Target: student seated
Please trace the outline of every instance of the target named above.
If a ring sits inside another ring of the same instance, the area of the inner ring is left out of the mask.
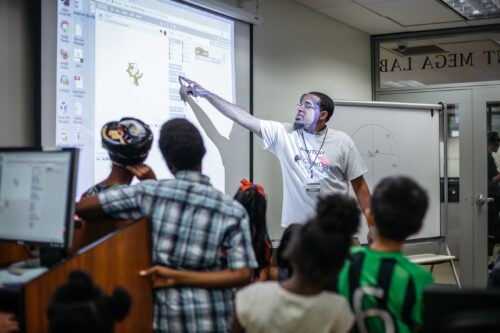
[[[244,206],[248,214],[250,223],[250,229],[253,249],[257,260],[258,266],[254,271],[253,280],[263,281],[269,279],[269,273],[272,257],[272,249],[271,240],[267,232],[266,215],[266,209],[267,205],[264,190],[261,185],[249,182],[245,179],[241,179],[241,185],[233,198]]]
[[[112,166],[111,172],[106,179],[88,189],[82,196],[82,198],[91,196],[118,185],[129,185],[135,175],[139,180],[150,179],[157,179],[151,168],[143,163],[147,157],[153,141],[153,135],[149,126],[138,119],[127,117],[117,121],[108,122],[104,125],[101,131],[102,146],[108,151]]]
[[[366,213],[368,223],[374,233],[374,240],[369,248],[356,247],[351,249],[351,258],[346,264],[339,276],[339,292],[348,299],[356,318],[355,328],[360,332],[412,332],[420,329],[422,325],[422,308],[423,288],[433,283],[433,278],[429,272],[406,259],[400,252],[406,238],[419,232],[428,206],[428,197],[425,191],[415,181],[405,176],[384,178],[376,187],[372,194],[370,206]]]
[[[266,282],[257,282],[239,291],[236,296],[236,314],[233,321],[231,332],[347,332],[352,328],[354,318],[344,297],[327,290],[343,266],[349,251],[352,235],[358,230],[360,211],[355,200],[340,194],[335,194],[319,199],[316,217],[297,229],[285,254],[293,268],[293,275],[287,280],[283,282],[270,281]]]
[[[102,290],[97,285],[93,284],[92,278],[86,272],[77,270],[70,273],[67,283],[59,287],[53,294],[47,309],[47,315],[49,323],[49,333],[61,333],[65,332],[82,333],[92,332],[105,333],[110,333],[114,331],[114,323],[123,320],[129,312],[131,301],[130,297],[127,291],[120,287],[115,288],[111,296],[109,296]]]
[[[201,164],[205,149],[200,132],[186,119],[174,119],[165,123],[161,129],[159,146],[168,168],[176,178],[169,180],[146,180],[136,185],[112,189],[82,200],[76,206],[77,213],[85,219],[98,220],[108,216],[117,219],[137,219],[145,217],[151,221],[152,262],[156,265],[149,271],[153,279],[154,295],[154,318],[153,327],[156,332],[228,332],[233,313],[234,292],[232,288],[247,284],[250,280],[253,270],[257,265],[253,251],[247,214],[242,205],[217,190],[210,183],[209,178],[201,173]],[[194,275],[187,274],[180,285],[172,285],[170,279],[164,279],[153,270],[162,268],[184,271],[200,271],[205,273],[201,281]],[[222,249],[226,249],[226,257],[221,257]]]

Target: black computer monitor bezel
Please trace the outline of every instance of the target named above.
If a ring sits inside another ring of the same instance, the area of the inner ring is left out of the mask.
[[[66,205],[65,226],[65,234],[63,242],[48,242],[37,240],[18,240],[7,238],[3,238],[0,233],[0,243],[12,243],[21,245],[45,247],[66,249],[71,248],[72,244],[74,228],[75,202],[76,181],[78,162],[78,148],[49,149],[45,149],[28,147],[0,147],[0,153],[7,152],[35,152],[70,153],[70,161],[68,189],[68,197]]]

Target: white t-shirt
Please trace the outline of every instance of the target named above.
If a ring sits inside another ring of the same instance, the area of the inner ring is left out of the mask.
[[[236,315],[239,322],[247,333],[260,332],[292,332],[296,333],[305,332],[313,332],[318,333],[325,332],[349,332],[354,322],[354,317],[345,298],[332,292],[325,291],[315,295],[307,296],[292,293],[281,287],[279,283],[274,281],[267,282],[257,282],[237,292],[236,297]]]
[[[286,227],[292,223],[303,223],[315,215],[317,197],[333,193],[348,193],[350,181],[366,173],[368,169],[350,137],[345,133],[329,128],[317,133],[312,133],[302,130],[293,130],[292,124],[265,120],[260,120],[260,126],[262,137],[259,141],[263,149],[268,149],[280,160],[283,179],[283,204],[281,226]],[[308,186],[308,182],[313,184]],[[311,171],[313,176],[311,180]]]

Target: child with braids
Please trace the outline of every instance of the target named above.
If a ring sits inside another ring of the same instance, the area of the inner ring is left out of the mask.
[[[110,297],[102,290],[94,284],[90,275],[83,271],[76,270],[70,273],[67,283],[59,287],[54,293],[47,309],[47,313],[50,333],[70,332],[77,333],[91,332],[98,333],[110,333],[114,331],[114,323],[123,320],[129,312],[131,300],[129,294],[125,289],[118,287],[114,289],[113,293]]]
[[[270,238],[267,231],[266,218],[266,209],[267,205],[264,190],[261,185],[249,182],[245,179],[241,179],[241,185],[233,198],[240,203],[246,210],[249,216],[250,226],[250,231],[254,252],[257,260],[258,266],[254,271],[253,278],[254,281],[263,281],[268,280],[272,256],[272,247]]]
[[[358,228],[360,211],[355,200],[340,194],[333,194],[319,200],[317,206],[317,216],[294,232],[290,245],[285,252],[285,256],[292,265],[293,273],[289,280],[281,282],[258,282],[238,292],[236,298],[236,311],[231,332],[349,332],[355,320],[344,297],[335,293],[327,291],[343,266],[348,254],[352,236]]]

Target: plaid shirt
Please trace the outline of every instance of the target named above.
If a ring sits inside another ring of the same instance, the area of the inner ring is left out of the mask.
[[[250,236],[248,217],[245,209],[238,203],[212,187],[207,177],[196,171],[178,171],[174,180],[144,181],[137,185],[112,189],[102,193],[98,197],[103,210],[113,218],[122,219],[136,219],[147,217],[151,222],[152,256],[153,264],[158,264],[181,270],[210,271],[251,267],[257,267]],[[234,289],[207,289],[185,286],[154,289],[154,330],[164,332],[225,332],[230,329],[234,306]],[[224,248],[226,255],[221,255]]]

